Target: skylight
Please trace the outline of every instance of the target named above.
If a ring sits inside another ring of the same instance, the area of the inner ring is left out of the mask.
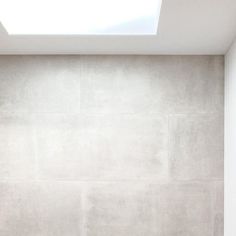
[[[16,35],[20,34],[25,35],[156,35],[158,24],[162,0],[0,0],[0,21],[9,35]]]

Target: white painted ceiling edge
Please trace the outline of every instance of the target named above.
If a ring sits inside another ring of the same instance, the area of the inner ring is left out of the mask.
[[[9,54],[112,54],[153,55],[222,55],[227,52],[236,35],[236,0],[163,0],[159,24],[158,32],[156,36],[88,36],[84,35],[76,36],[9,36],[1,25],[0,27],[0,54],[4,55]]]

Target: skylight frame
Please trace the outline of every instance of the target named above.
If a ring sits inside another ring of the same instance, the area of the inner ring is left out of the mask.
[[[0,0],[0,21],[9,35],[62,35],[64,36],[83,35],[156,35],[157,33],[161,9],[162,0],[78,0]],[[89,9],[88,1],[94,4],[100,11],[96,9]],[[83,3],[84,10],[82,9],[77,13],[75,7]],[[66,16],[64,9],[71,10]],[[102,11],[108,4],[109,10]],[[57,11],[52,12],[54,8],[54,4]],[[68,7],[70,2],[73,6]],[[104,4],[99,5],[98,2]],[[44,7],[47,5],[48,9]]]

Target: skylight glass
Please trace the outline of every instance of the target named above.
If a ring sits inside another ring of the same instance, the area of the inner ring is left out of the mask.
[[[157,33],[158,22],[159,18],[162,0],[0,0],[0,21],[9,35],[21,34],[25,35],[153,35]]]

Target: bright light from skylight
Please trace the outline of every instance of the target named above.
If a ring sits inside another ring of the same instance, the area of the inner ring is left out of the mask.
[[[153,35],[157,33],[158,22],[159,18],[162,0],[0,0],[0,21],[9,34],[44,35],[115,35]]]

